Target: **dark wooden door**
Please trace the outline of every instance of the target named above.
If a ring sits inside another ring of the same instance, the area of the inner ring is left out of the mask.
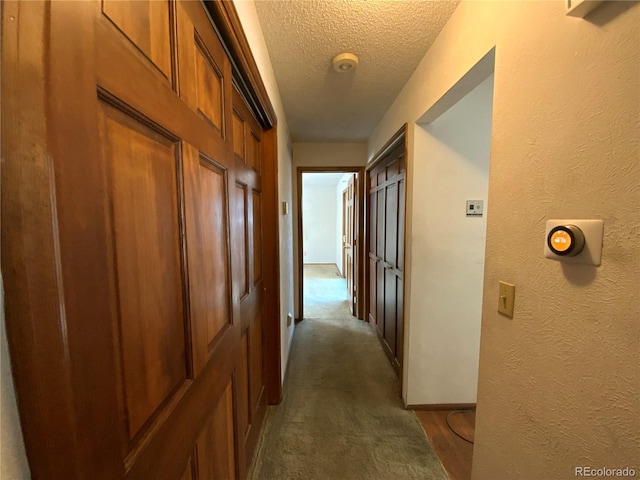
[[[20,50],[19,55],[32,55],[35,86],[39,74],[47,80],[32,94],[46,97],[46,125],[29,140],[41,143],[47,166],[41,174],[50,177],[51,194],[47,197],[54,220],[49,242],[42,243],[43,261],[49,261],[54,285],[50,312],[39,319],[38,329],[50,331],[41,351],[50,353],[60,344],[61,352],[51,356],[48,371],[40,371],[45,385],[55,385],[47,391],[18,391],[32,398],[20,401],[34,479],[244,479],[265,412],[262,275],[261,129],[233,88],[230,63],[201,3],[157,1],[56,2],[13,5],[4,10],[3,26],[18,18],[31,26],[35,51]]]
[[[354,251],[355,241],[355,189],[354,174],[349,179],[347,186],[343,194],[344,204],[344,259],[345,267],[344,271],[347,287],[347,294],[351,313],[355,315],[355,286],[355,260],[356,256]]]
[[[405,157],[404,146],[402,145],[385,156],[369,173],[369,288],[369,322],[373,324],[385,350],[394,368],[399,372],[403,361],[403,283],[404,257],[405,169]]]
[[[234,90],[233,103],[233,143],[235,168],[234,203],[234,220],[232,228],[233,250],[237,267],[236,281],[234,285],[239,304],[240,334],[240,359],[237,371],[238,399],[238,427],[246,454],[246,461],[248,465],[257,442],[266,409],[266,394],[265,387],[262,300],[263,293],[262,198],[261,174],[262,168],[262,130],[238,92]]]

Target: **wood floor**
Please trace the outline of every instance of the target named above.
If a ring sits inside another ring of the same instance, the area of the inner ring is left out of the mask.
[[[451,480],[470,480],[471,472],[473,445],[456,436],[447,426],[446,419],[451,410],[443,410],[441,411],[419,411],[415,412],[435,451],[441,461]],[[459,433],[472,441],[474,437],[475,411],[470,411],[452,415],[449,420],[453,428]]]

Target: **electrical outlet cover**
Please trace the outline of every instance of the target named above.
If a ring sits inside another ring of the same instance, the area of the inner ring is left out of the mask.
[[[476,216],[481,217],[483,214],[483,200],[468,200],[466,203],[466,216]]]

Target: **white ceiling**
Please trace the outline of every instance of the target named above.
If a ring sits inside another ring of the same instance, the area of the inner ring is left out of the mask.
[[[458,0],[256,0],[256,7],[282,99],[292,139],[296,142],[351,141],[365,141],[402,88],[457,6]],[[334,56],[345,51],[355,53],[359,58],[359,66],[353,71],[339,73],[333,70],[331,61]]]

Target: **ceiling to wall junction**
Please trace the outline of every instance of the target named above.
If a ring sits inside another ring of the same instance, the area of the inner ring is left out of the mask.
[[[415,1],[363,0],[257,0],[256,7],[283,103],[293,142],[328,142],[365,141],[402,88],[457,6],[460,0]],[[341,52],[350,52],[359,56],[359,66],[354,70],[339,74],[332,68],[331,59]]]

